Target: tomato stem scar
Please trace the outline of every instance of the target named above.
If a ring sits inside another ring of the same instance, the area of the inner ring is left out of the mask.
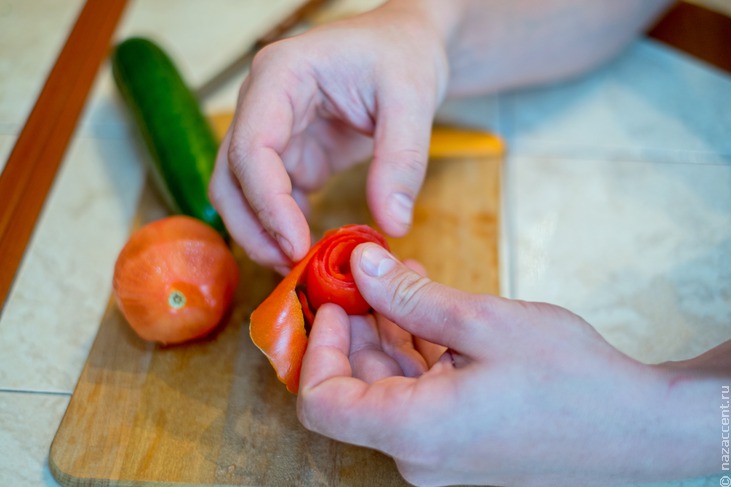
[[[186,303],[186,299],[185,295],[181,292],[177,290],[173,289],[169,295],[168,299],[168,303],[172,308],[177,309],[182,308]]]

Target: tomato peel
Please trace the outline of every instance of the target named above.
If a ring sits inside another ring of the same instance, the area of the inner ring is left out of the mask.
[[[310,310],[303,310],[303,302],[313,310],[328,302],[339,304],[349,315],[364,314],[371,309],[358,290],[350,269],[350,255],[357,245],[367,242],[374,242],[388,249],[387,242],[381,234],[367,225],[347,225],[326,232],[322,239],[313,246],[308,253],[275,288],[272,292],[253,312],[250,319],[250,335],[254,343],[266,356],[275,370],[280,381],[284,383],[289,391],[296,394],[298,390],[301,365],[307,345],[307,325],[305,316],[310,314]],[[301,301],[298,292],[305,294]]]

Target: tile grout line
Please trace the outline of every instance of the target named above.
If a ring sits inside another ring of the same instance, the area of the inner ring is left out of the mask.
[[[0,395],[7,394],[24,394],[28,395],[49,396],[62,396],[71,397],[72,392],[55,391],[46,391],[26,389],[16,389],[0,388]]]
[[[512,164],[510,164],[512,147],[514,140],[511,128],[510,107],[509,100],[510,94],[497,94],[495,98],[497,109],[497,131],[504,139],[506,146],[501,174],[501,186],[500,225],[499,232],[501,236],[499,242],[500,267],[499,271],[501,286],[501,294],[513,300],[516,296],[516,283],[515,274],[516,264],[515,260],[517,254],[514,250],[515,232],[513,217],[515,200],[511,183]]]
[[[679,160],[660,160],[660,158],[641,157],[634,154],[611,153],[601,154],[594,154],[591,156],[585,156],[581,153],[561,151],[572,146],[554,146],[553,149],[559,149],[552,153],[540,152],[535,152],[536,146],[527,148],[521,147],[516,151],[511,153],[511,157],[529,158],[543,160],[561,159],[569,161],[583,161],[588,163],[605,162],[624,162],[638,164],[660,164],[677,165],[700,166],[727,166],[731,165],[731,154],[723,152],[699,152],[689,153],[686,155],[698,155],[714,157],[724,159],[719,161]],[[671,152],[667,153],[678,154],[679,152]]]

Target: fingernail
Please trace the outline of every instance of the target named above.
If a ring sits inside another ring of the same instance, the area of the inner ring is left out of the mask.
[[[291,260],[293,255],[294,251],[293,245],[286,238],[280,234],[276,234],[276,239],[281,249]]]
[[[396,266],[396,262],[384,248],[376,244],[372,244],[367,246],[361,255],[360,266],[365,273],[373,277],[381,277],[387,273]]]
[[[390,196],[388,209],[391,215],[394,220],[401,225],[406,227],[410,226],[411,222],[414,203],[412,198],[405,193],[397,192],[399,193],[394,193]]]

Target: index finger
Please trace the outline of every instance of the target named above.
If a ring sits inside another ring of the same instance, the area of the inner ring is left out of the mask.
[[[278,244],[262,226],[255,216],[244,197],[241,188],[230,169],[226,158],[226,154],[231,136],[230,128],[221,144],[209,186],[209,198],[219,212],[230,234],[245,250],[251,259],[260,264],[277,268],[281,268],[291,265],[290,259],[281,252]]]
[[[395,440],[399,442],[404,440],[403,433],[410,422],[408,414],[409,408],[404,406],[411,396],[410,392],[415,379],[400,377],[392,377],[370,385],[353,377],[348,355],[350,346],[350,324],[348,315],[338,306],[326,304],[319,309],[309,337],[308,346],[302,365],[297,406],[299,419],[306,428],[344,442],[375,448],[388,452]]]
[[[292,184],[281,157],[291,138],[299,115],[293,105],[293,99],[301,96],[310,97],[307,93],[290,93],[283,76],[277,76],[275,82],[265,72],[263,76],[251,75],[242,91],[232,127],[232,135],[228,153],[229,164],[241,187],[243,194],[259,222],[277,242],[281,250],[293,261],[302,259],[310,247],[310,234],[306,219],[292,193]]]

